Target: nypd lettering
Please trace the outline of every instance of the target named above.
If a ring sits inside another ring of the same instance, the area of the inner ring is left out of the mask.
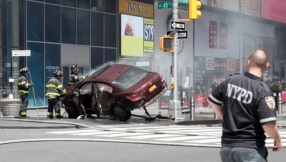
[[[227,85],[227,91],[226,96],[230,97],[231,98],[235,99],[246,104],[250,104],[251,103],[253,98],[253,94],[252,92],[245,89],[229,83]]]

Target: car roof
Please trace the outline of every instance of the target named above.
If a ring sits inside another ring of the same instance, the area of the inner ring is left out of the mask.
[[[130,65],[118,64],[114,64],[112,65],[107,65],[98,70],[97,70],[89,76],[90,80],[92,78],[96,78],[98,80],[112,81],[113,80],[119,75],[127,69]]]

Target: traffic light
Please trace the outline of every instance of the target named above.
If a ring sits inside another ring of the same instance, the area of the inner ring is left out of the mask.
[[[164,36],[160,38],[160,44],[159,42],[160,46],[160,50],[163,50],[165,52],[173,52],[173,41],[174,37],[166,35],[164,35]]]
[[[202,7],[200,6],[202,5],[200,1],[198,0],[189,0],[189,19],[191,20],[200,18],[202,14],[200,13],[202,12],[197,10]]]

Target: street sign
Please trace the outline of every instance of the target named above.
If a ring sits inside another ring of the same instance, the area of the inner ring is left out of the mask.
[[[187,38],[187,31],[177,31],[178,33],[178,39],[183,39]]]
[[[158,9],[168,9],[172,8],[172,2],[170,1],[166,1],[164,2],[158,2]]]
[[[155,9],[168,9],[172,8],[172,3],[174,2],[170,1],[165,1],[163,2],[159,2],[155,3]],[[184,5],[188,5],[189,4],[189,0],[179,0],[178,3],[179,4]]]
[[[12,57],[25,56],[31,56],[31,51],[29,50],[12,50]]]
[[[176,29],[185,30],[185,23],[183,22],[177,22],[172,20],[171,23],[171,29]]]

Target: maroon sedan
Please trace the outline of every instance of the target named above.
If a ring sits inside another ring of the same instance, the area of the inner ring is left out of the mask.
[[[75,107],[75,100],[80,101],[85,109],[87,114],[95,114],[99,117],[102,115],[114,115],[118,119],[122,121],[127,121],[131,116],[131,111],[137,108],[144,108],[152,103],[163,94],[167,91],[167,86],[161,75],[155,72],[149,72],[133,66],[121,64],[114,64],[112,65],[107,65],[89,75],[86,79],[73,84],[66,88],[67,94],[63,97],[62,101],[65,106],[66,111],[69,115],[70,118],[75,118],[80,115],[78,111]]]

